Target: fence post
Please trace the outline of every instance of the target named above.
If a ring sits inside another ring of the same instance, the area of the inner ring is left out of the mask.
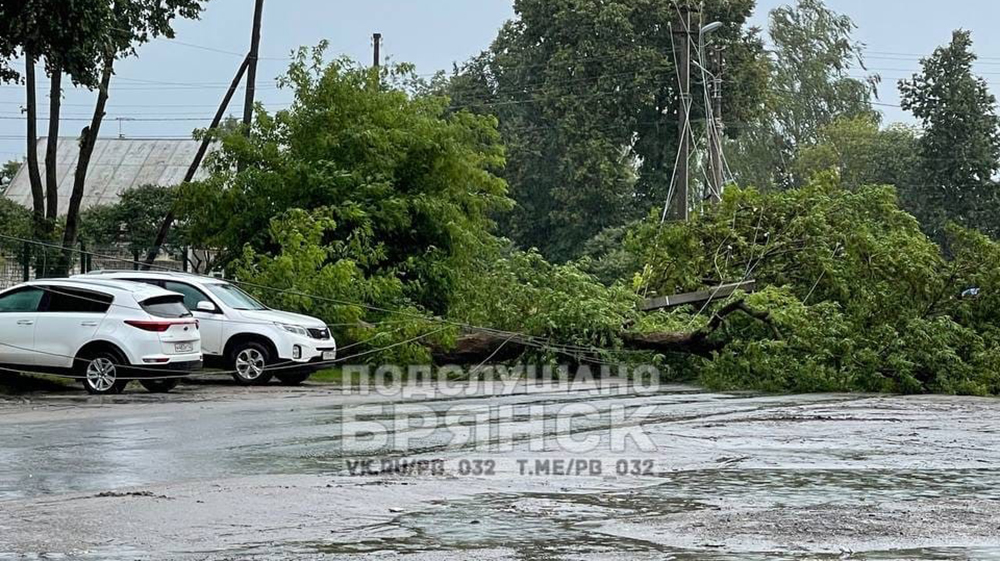
[[[80,270],[81,274],[85,274],[89,272],[88,268],[87,259],[87,255],[85,243],[82,239],[79,243],[80,247]]]
[[[186,273],[188,272],[188,253],[189,249],[188,246],[184,246],[182,252],[182,271]]]
[[[140,255],[138,250],[133,250],[133,269],[137,271],[139,270],[139,261]]]
[[[31,250],[30,246],[28,242],[24,242],[23,247],[23,258],[22,262],[23,270],[23,282],[26,282],[30,280],[30,274]]]

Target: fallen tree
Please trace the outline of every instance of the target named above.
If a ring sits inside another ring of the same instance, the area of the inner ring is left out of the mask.
[[[640,333],[624,331],[621,336],[623,348],[648,351],[655,353],[683,353],[708,358],[725,347],[726,341],[714,338],[714,334],[722,327],[729,316],[741,313],[771,326],[776,337],[780,338],[780,331],[772,323],[768,312],[755,310],[749,307],[742,298],[727,303],[714,313],[710,321],[703,328],[690,332],[681,331]],[[432,350],[435,362],[439,364],[470,364],[489,360],[498,362],[513,359],[531,349],[544,350],[548,349],[565,350],[558,342],[542,340],[494,330],[470,329],[458,336],[450,347],[437,347]],[[582,350],[574,347],[578,353]]]

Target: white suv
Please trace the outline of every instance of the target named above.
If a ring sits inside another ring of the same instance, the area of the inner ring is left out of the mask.
[[[85,280],[47,279],[25,283],[0,293],[0,363],[17,370],[62,374],[71,373],[81,379],[87,391],[93,394],[119,394],[131,379],[136,379],[151,392],[165,392],[174,388],[179,379],[202,366],[201,341],[197,321],[184,306],[182,295],[156,287],[118,281],[95,279]]]
[[[207,362],[219,364],[233,372],[234,380],[243,385],[264,385],[274,376],[287,385],[301,384],[324,363],[335,360],[337,347],[328,327],[323,321],[316,318],[267,308],[235,285],[219,279],[183,273],[126,271],[98,271],[73,278],[106,278],[151,284],[183,295],[185,305],[201,323],[202,348]]]

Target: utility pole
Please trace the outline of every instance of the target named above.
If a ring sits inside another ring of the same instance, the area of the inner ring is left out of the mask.
[[[373,68],[380,68],[380,48],[382,37],[382,33],[373,33]]]
[[[674,220],[687,221],[689,216],[688,207],[690,140],[689,120],[691,104],[690,86],[691,26],[691,8],[685,4],[678,6],[678,29],[673,31],[675,44],[679,87],[679,144],[672,197],[669,202],[670,206],[669,217]]]
[[[247,83],[243,117],[243,123],[247,134],[249,134],[249,129],[252,119],[255,94],[256,71],[259,54],[259,47],[261,35],[262,13],[264,0],[256,0],[253,22],[250,51],[248,56]]]
[[[213,131],[219,127],[232,99],[250,64],[249,54],[242,62],[221,103],[207,131]],[[153,247],[149,249],[141,269],[145,271],[150,269],[160,251],[175,220],[175,212],[172,207],[167,213],[160,225]],[[206,154],[210,144],[213,139],[212,135],[206,134],[203,138],[196,154],[184,177],[182,183],[188,183],[192,181]]]
[[[722,116],[722,81],[723,63],[722,50],[717,45],[713,50],[713,56],[715,72],[712,81],[712,121],[709,125],[709,143],[711,172],[710,199],[712,203],[721,201],[722,194],[724,187],[724,164],[722,156],[722,142],[724,127]]]

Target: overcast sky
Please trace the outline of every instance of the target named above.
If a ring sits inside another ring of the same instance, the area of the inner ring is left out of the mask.
[[[487,47],[501,24],[513,15],[511,0],[266,0],[257,97],[271,109],[287,105],[291,95],[274,87],[274,79],[285,67],[291,49],[329,39],[332,53],[345,54],[365,62],[371,59],[371,33],[377,31],[384,35],[383,53],[398,61],[414,62],[422,75],[449,68]],[[103,133],[107,136],[118,135],[119,128],[128,137],[181,137],[208,123],[249,42],[253,0],[212,0],[200,21],[178,22],[176,41],[158,40],[141,48],[138,57],[118,63]],[[827,0],[830,7],[853,18],[858,26],[856,37],[867,45],[869,70],[882,74],[881,103],[898,104],[896,81],[918,69],[918,59],[949,40],[951,31],[960,26],[971,30],[981,62],[976,69],[996,88],[1000,87],[1000,38],[992,30],[1000,18],[1000,2],[993,0],[956,0],[943,7],[940,0]],[[24,152],[24,121],[20,113],[24,95],[21,86],[0,86],[0,160],[20,158]],[[61,136],[76,136],[89,118],[95,94],[85,91],[69,91],[66,95]],[[765,27],[768,11],[788,0],[760,0],[753,23]],[[888,122],[912,120],[906,113],[892,106],[880,106]],[[39,122],[39,135],[44,135],[48,123]],[[45,99],[46,87],[39,90],[40,101]],[[233,113],[238,114],[243,104],[236,102]],[[125,119],[162,119],[151,121],[129,121]]]

